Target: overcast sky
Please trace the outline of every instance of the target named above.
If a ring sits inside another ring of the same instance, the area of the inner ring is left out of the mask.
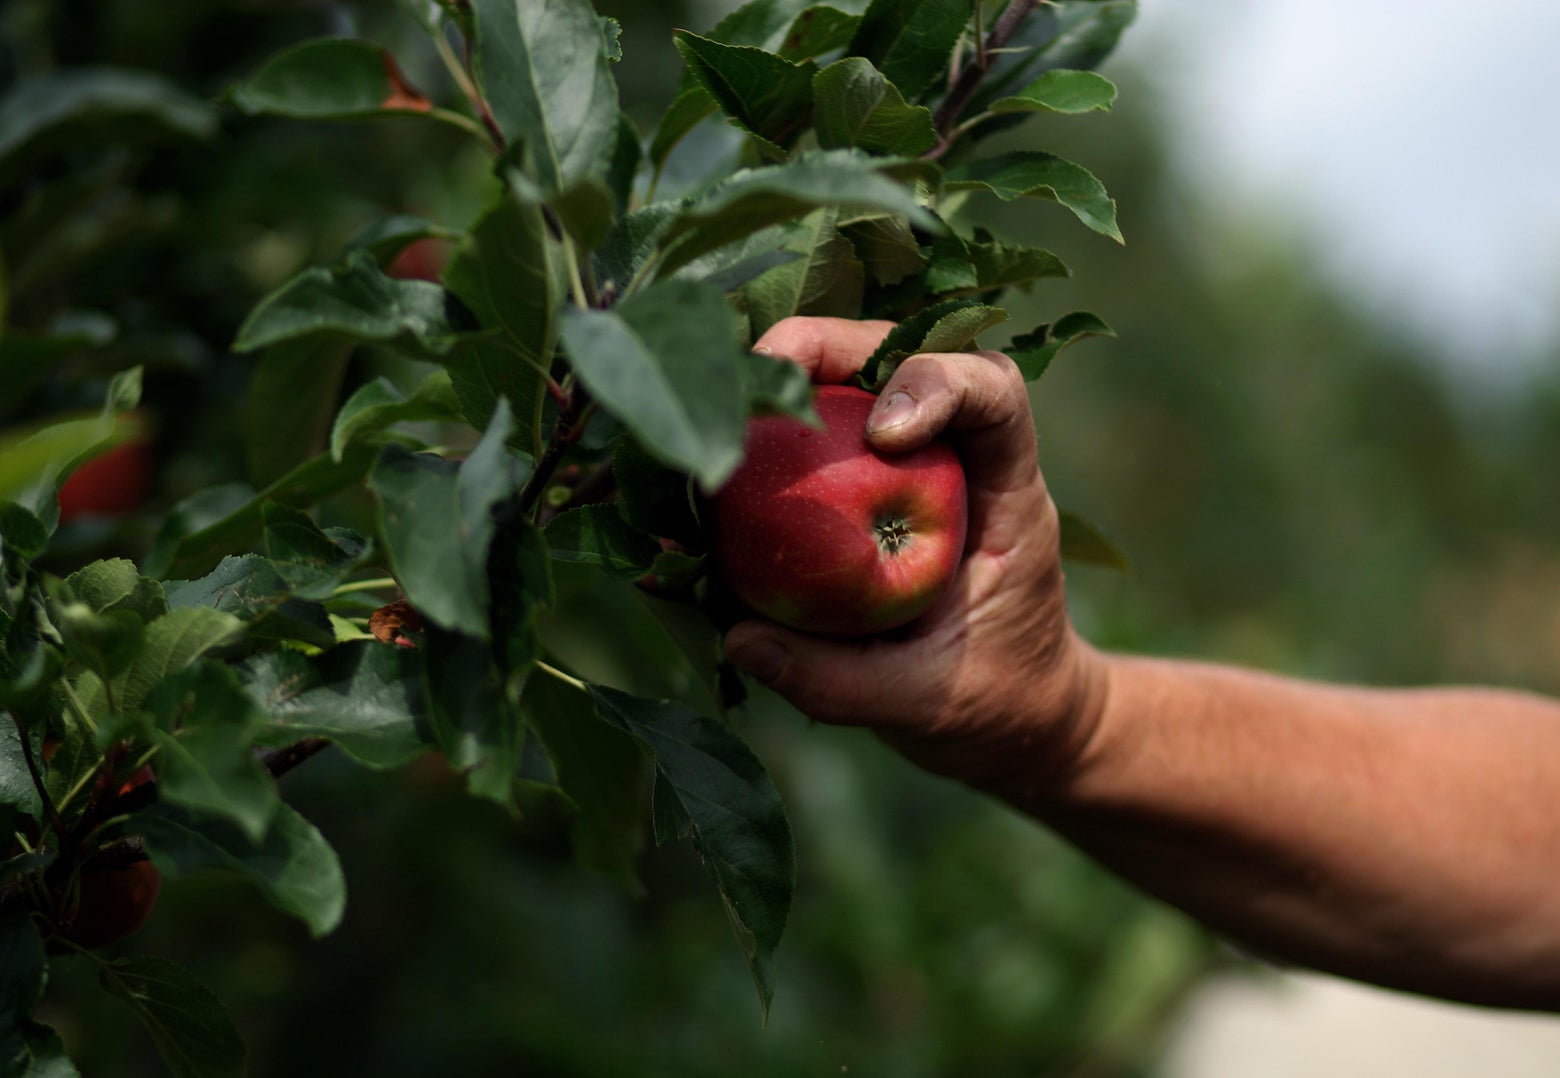
[[[1509,374],[1537,361],[1534,352],[1560,330],[1560,62],[1560,5],[1542,0],[1310,0],[1302,4],[1273,0],[1143,0],[1139,23],[1125,36],[1121,56],[1157,69],[1186,170],[1218,176],[1222,194],[1263,210],[1286,209],[1300,221],[1342,285],[1430,341],[1445,341],[1451,360],[1464,371],[1487,362]]]

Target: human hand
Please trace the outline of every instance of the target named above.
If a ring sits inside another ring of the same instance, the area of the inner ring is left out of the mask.
[[[869,727],[919,765],[995,792],[1032,795],[1032,787],[1060,781],[1077,762],[1099,716],[1104,675],[1100,658],[1073,631],[1067,618],[1059,549],[1059,521],[1037,463],[1034,428],[1024,382],[1013,361],[998,352],[913,355],[896,370],[868,420],[867,438],[880,452],[907,452],[945,434],[960,454],[968,484],[970,523],[964,559],[948,591],[928,613],[891,636],[845,641],[816,638],[763,621],[743,621],[728,632],[724,646],[730,660],[821,722]],[[857,371],[893,326],[888,322],[794,316],[773,326],[754,347],[802,365],[818,383],[843,383]]]

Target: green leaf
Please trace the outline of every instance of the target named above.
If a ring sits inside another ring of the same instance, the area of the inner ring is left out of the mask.
[[[506,681],[495,666],[492,649],[486,642],[464,635],[433,629],[423,635],[423,648],[426,652],[425,679],[428,702],[427,718],[431,741],[442,751],[452,766],[465,774],[470,794],[513,808],[515,786],[523,745],[523,717]]]
[[[223,1002],[183,967],[165,959],[146,956],[130,956],[99,966],[99,982],[105,991],[125,1002],[149,1032],[174,1078],[241,1078],[246,1072],[246,1047]]]
[[[619,510],[633,527],[649,535],[668,538],[687,545],[697,541],[700,528],[687,474],[664,466],[630,435],[620,439],[613,456],[613,473],[619,493]]]
[[[330,454],[333,460],[341,462],[350,446],[375,437],[395,424],[403,422],[435,422],[456,421],[461,418],[460,404],[448,370],[439,370],[429,374],[408,397],[403,396],[386,378],[377,378],[359,387],[343,405],[336,415],[329,439]]]
[[[1026,381],[1033,381],[1042,375],[1056,355],[1070,345],[1089,336],[1115,336],[1114,331],[1095,315],[1087,312],[1073,312],[1050,324],[1042,325],[1030,333],[1015,337],[1006,352],[1018,365]]]
[[[73,595],[99,613],[121,610],[132,611],[143,621],[149,621],[167,611],[167,603],[160,583],[139,573],[134,562],[122,558],[92,562],[71,574],[63,582]]]
[[[32,1019],[32,1013],[42,998],[48,979],[48,965],[43,943],[36,927],[24,910],[0,916],[0,1072],[8,1078],[79,1078],[79,1074],[66,1056],[57,1033]]]
[[[990,107],[989,111],[999,114],[1005,113],[1047,111],[1071,114],[1110,110],[1117,96],[1117,89],[1109,79],[1092,71],[1054,70],[1045,73],[1014,95],[998,99]]]
[[[388,50],[358,39],[323,38],[297,44],[268,59],[258,72],[232,87],[231,100],[245,113],[316,119],[360,119],[402,114],[428,114],[432,109],[431,101],[412,87]]]
[[[251,379],[245,413],[247,456],[251,481],[261,486],[274,481],[323,449],[354,344],[350,338],[330,334],[280,342],[262,352]]]
[[[885,386],[900,363],[911,355],[927,352],[957,352],[969,349],[980,332],[1007,319],[1007,313],[1001,309],[967,299],[952,299],[930,306],[898,324],[885,338],[857,375],[859,383],[877,392]]]
[[[563,267],[555,244],[548,239],[541,206],[507,191],[477,222],[452,258],[444,276],[449,287],[468,306],[485,329],[502,331],[500,336],[469,338],[443,359],[469,423],[485,430],[499,399],[508,399],[513,414],[523,425],[519,434],[529,442],[535,404],[542,389],[541,372],[550,368],[557,332],[557,312],[564,295]]]
[[[427,739],[423,730],[426,708],[422,687],[423,658],[413,649],[364,640],[338,645],[311,659],[293,651],[277,651],[253,658],[240,671],[254,700],[270,716],[271,724],[258,735],[264,743],[281,746],[309,737],[322,737],[334,742],[356,761],[373,768],[401,767],[427,750]]]
[[[653,754],[656,776],[656,801],[663,823],[688,821],[694,844],[718,886],[730,923],[748,960],[766,1018],[773,992],[772,957],[786,922],[795,883],[795,861],[790,829],[777,790],[748,746],[725,725],[675,702],[644,700],[605,686],[593,685],[588,688],[601,718],[636,737]]]
[[[787,243],[788,249],[800,255],[799,259],[769,270],[746,284],[743,292],[751,322],[752,336],[758,337],[771,326],[792,314],[860,318],[865,272],[852,244],[835,228],[840,211],[831,207],[811,213],[796,237]]]
[[[52,622],[60,634],[68,654],[104,679],[112,678],[125,670],[142,651],[145,633],[144,621],[135,613],[127,610],[104,613],[94,612],[88,604],[77,602],[54,603],[50,612]]]
[[[599,504],[583,506],[560,513],[542,530],[553,557],[559,560],[593,565],[611,574],[632,578],[647,574],[661,549],[654,539],[629,524],[612,505]]]
[[[1113,50],[1126,27],[1134,20],[1137,8],[1136,0],[1051,0],[1032,13],[1009,44],[1009,51],[999,57],[972,99],[966,114],[974,116],[988,109],[993,101],[1022,92],[1020,88],[1048,70],[1084,70],[1096,68]]]
[[[761,43],[761,47],[767,48],[790,60],[811,58],[848,46],[861,22],[861,17],[826,4],[813,4],[798,14],[779,40]]]
[[[1128,573],[1132,571],[1130,562],[1125,553],[1093,525],[1078,515],[1064,511],[1059,514],[1060,522],[1060,551],[1064,560],[1096,565]]]
[[[521,697],[527,725],[537,736],[554,767],[560,786],[577,808],[569,829],[579,862],[614,877],[636,893],[643,892],[634,866],[643,843],[645,817],[643,793],[645,769],[644,753],[634,738],[599,718],[590,698],[552,677],[538,675],[530,678]]]
[[[709,488],[717,486],[740,462],[744,429],[735,316],[718,289],[706,283],[666,281],[634,294],[609,311],[570,310],[564,318],[563,337],[575,370],[596,399],[666,463],[690,472]]]
[[[480,86],[505,137],[522,149],[528,173],[548,192],[561,192],[582,177],[604,178],[615,147],[619,111],[616,84],[610,71],[605,36],[588,0],[550,0],[545,4],[522,0],[475,0],[476,66]]]
[[[455,334],[446,317],[443,288],[425,281],[392,279],[383,273],[368,250],[354,250],[335,266],[309,268],[260,301],[242,324],[232,348],[245,353],[282,342],[323,335],[373,342],[406,350],[413,358],[434,359],[450,350]]]
[[[206,139],[217,133],[216,114],[208,104],[182,91],[167,80],[148,71],[74,67],[19,81],[0,100],[0,188],[25,175],[30,164],[39,157],[61,147],[109,143],[130,144],[181,139]]]
[[[302,598],[323,600],[331,597],[337,585],[361,564],[368,551],[368,543],[360,536],[337,529],[332,536],[320,529],[304,511],[277,503],[267,503],[262,509],[266,547],[271,563],[292,594]]]
[[[357,483],[368,474],[378,457],[378,444],[350,445],[339,462],[324,454],[306,462],[257,493],[240,484],[208,489],[177,505],[145,561],[144,568],[155,575],[193,575],[209,571],[229,551],[246,547],[261,534],[263,506],[272,501],[290,505],[308,505]]]
[[[930,149],[938,140],[929,108],[908,105],[897,88],[863,57],[846,57],[820,70],[813,82],[815,102],[815,127],[820,145],[826,148],[857,147],[872,153],[914,155]]]
[[[773,268],[796,261],[801,255],[785,247],[797,240],[803,231],[801,225],[793,222],[767,228],[704,255],[679,268],[673,276],[681,280],[705,281],[728,293]]]
[[[761,354],[749,353],[744,369],[744,395],[749,415],[785,415],[818,427],[821,423],[814,407],[814,389],[808,374],[799,364]]]
[[[798,64],[758,48],[726,44],[679,30],[673,38],[689,70],[726,114],[777,157],[796,140],[810,119],[813,77],[818,68],[810,60]]]
[[[807,153],[786,164],[742,171],[681,211],[660,235],[659,241],[665,252],[660,270],[662,277],[702,255],[768,227],[789,221],[819,207],[831,205],[905,215],[912,223],[932,231],[942,231],[940,223],[918,203],[913,190],[888,173],[901,162],[897,159],[874,159],[851,149]]]
[[[952,167],[944,176],[947,190],[984,188],[1006,202],[1023,196],[1049,199],[1065,206],[1090,228],[1123,243],[1116,219],[1116,208],[1100,181],[1080,166],[1050,154],[1037,151],[1016,151]]]
[[[339,923],[346,901],[345,881],[335,852],[313,825],[285,802],[280,805],[261,843],[254,843],[231,821],[160,802],[135,816],[157,867],[169,876],[180,876],[204,869],[219,869],[239,872],[257,884],[269,902],[278,909],[302,920],[315,938],[325,935]]]
[[[41,819],[43,811],[42,801],[27,765],[20,734],[14,721],[9,715],[0,720],[0,805],[13,808],[34,819]],[[31,746],[36,760],[39,747],[36,743]]]
[[[294,596],[287,581],[268,559],[252,554],[225,557],[210,574],[193,581],[170,581],[166,588],[169,603],[173,608],[214,609],[231,615],[245,622],[247,636],[257,640],[299,641],[318,647],[329,647],[335,639],[329,618],[322,604]]]
[[[873,0],[864,15],[848,50],[852,54],[867,59],[910,99],[916,99],[946,75],[954,48],[971,17],[971,6],[968,0]]]
[[[896,284],[921,271],[928,262],[906,219],[892,215],[869,214],[840,220],[838,228],[851,242],[869,277],[878,284]]]
[[[412,606],[432,622],[484,640],[489,638],[487,566],[488,553],[496,528],[492,512],[495,506],[516,492],[523,481],[520,460],[509,454],[503,445],[513,429],[507,402],[501,401],[484,437],[463,465],[426,454],[412,454],[395,446],[386,447],[370,476],[370,486],[381,501],[380,526],[394,573]]]
[[[236,643],[244,636],[244,623],[232,614],[209,607],[184,607],[171,610],[146,625],[144,644],[134,662],[114,683],[114,697],[117,711],[121,714],[131,714],[138,709],[151,691],[165,679],[184,670],[204,655]]]
[[[1044,249],[1003,244],[997,241],[967,240],[951,234],[936,239],[922,283],[926,291],[950,298],[989,291],[1015,285],[1024,286],[1036,280],[1069,276],[1069,270],[1054,253]]]
[[[252,751],[253,737],[265,720],[231,668],[218,663],[202,663],[163,683],[147,697],[146,706],[158,725],[153,739],[159,748],[158,800],[233,823],[255,844],[262,840],[281,802],[274,782]]]

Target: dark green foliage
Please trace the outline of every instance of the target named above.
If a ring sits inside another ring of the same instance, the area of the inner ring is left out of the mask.
[[[445,832],[404,818],[374,833],[380,851],[452,878],[445,845],[507,867],[503,829],[570,843],[577,858],[663,911],[692,893],[687,871],[643,840],[687,844],[715,885],[698,925],[720,904],[777,1033],[789,984],[781,932],[808,899],[781,790],[811,797],[794,743],[780,784],[745,737],[774,738],[774,722],[730,721],[744,692],[720,657],[721,596],[708,579],[703,499],[741,462],[746,420],[766,412],[813,418],[806,373],[747,349],[766,328],[794,314],[904,317],[863,374],[877,388],[915,351],[963,349],[1007,317],[1000,296],[1068,273],[1050,248],[999,241],[957,213],[964,189],[1061,201],[1094,230],[1118,237],[1112,200],[1082,167],[1036,149],[989,155],[983,137],[1031,113],[1103,111],[1115,88],[1086,68],[1102,59],[1131,4],[1048,5],[1033,17],[1047,36],[1020,63],[993,52],[992,97],[949,102],[950,71],[978,62],[965,0],[752,0],[703,35],[682,31],[660,43],[685,69],[659,116],[630,91],[637,22],[600,17],[587,0],[405,1],[398,12],[364,9],[362,38],[343,38],[310,13],[212,13],[176,5],[154,35],[124,43],[88,19],[67,48],[40,18],[59,69],[21,78],[0,104],[0,238],[6,268],[0,358],[9,375],[0,445],[0,917],[0,1053],[25,1074],[72,1074],[58,1037],[31,1017],[54,969],[78,1009],[85,969],[142,1024],[176,1075],[241,1074],[256,990],[186,945],[168,949],[231,997],[239,1020],[185,967],[157,957],[45,959],[68,926],[70,883],[91,858],[147,859],[192,895],[218,870],[244,887],[232,901],[253,920],[260,901],[322,938],[344,923],[350,866],[317,824],[349,804],[296,804],[287,774],[308,757],[341,785],[435,774],[494,810]],[[145,443],[159,465],[157,514],[60,521],[59,489],[75,469],[115,446]],[[1026,374],[1103,322],[1075,313],[1015,342]],[[483,880],[470,889],[498,936],[536,937],[530,911]],[[794,990],[861,955],[839,940],[815,945]],[[627,937],[604,960],[646,979],[655,944]],[[579,1067],[625,1074],[621,1047],[577,1045]],[[525,1017],[521,1034],[570,1069],[550,1021]],[[1078,524],[1069,550],[1096,562],[1112,547]],[[255,1069],[299,1073],[270,1036]],[[905,938],[932,929],[938,914],[929,907],[896,923]],[[186,85],[130,69],[158,54]],[[874,900],[893,904],[896,868],[869,883]],[[1202,960],[1186,946],[1164,997]],[[419,925],[399,925],[385,944],[413,948]],[[100,1062],[97,1027],[73,1049]],[[832,841],[812,806],[811,839]],[[713,143],[730,153],[687,166]],[[351,804],[365,826],[381,808]]]

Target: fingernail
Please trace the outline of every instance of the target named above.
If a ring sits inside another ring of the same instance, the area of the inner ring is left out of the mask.
[[[770,356],[774,354],[768,346],[758,345],[751,349],[753,353],[763,355]]]
[[[729,655],[730,661],[739,668],[764,683],[771,683],[779,677],[789,658],[787,651],[778,643],[770,639],[758,638],[746,642],[740,649]]]
[[[882,432],[901,425],[910,419],[917,407],[916,401],[907,393],[900,391],[878,401],[874,406],[867,420],[866,428],[869,433]]]

